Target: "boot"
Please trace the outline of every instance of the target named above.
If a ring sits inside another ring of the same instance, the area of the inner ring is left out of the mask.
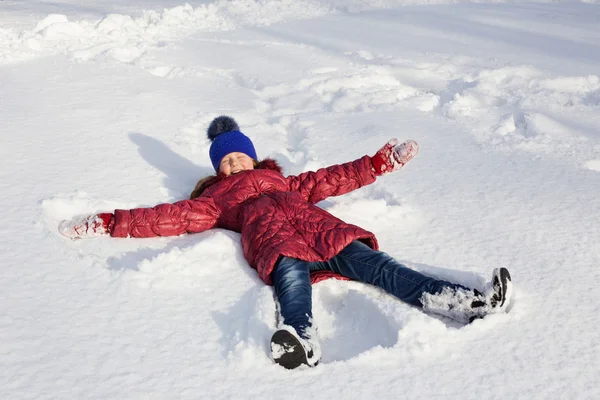
[[[309,367],[313,367],[317,365],[321,357],[321,353],[315,329],[311,327],[306,330],[301,337],[292,326],[284,326],[274,333],[271,339],[271,349],[273,360],[278,364],[287,369],[294,369],[304,365]]]
[[[457,289],[446,287],[441,292],[436,294],[424,293],[421,297],[421,302],[425,311],[445,316],[463,323],[468,323],[492,313],[506,312],[512,293],[512,285],[510,273],[506,268],[493,269],[492,280],[488,283],[487,288],[483,293],[475,289],[471,290],[459,288]]]
[[[488,297],[490,306],[497,312],[506,311],[512,296],[512,280],[509,271],[505,268],[500,268],[498,269],[494,269],[492,279],[486,292],[486,297]]]

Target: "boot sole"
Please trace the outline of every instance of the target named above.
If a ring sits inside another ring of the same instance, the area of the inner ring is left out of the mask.
[[[502,308],[510,302],[510,298],[512,294],[512,281],[511,276],[509,272],[506,268],[500,268],[498,275],[500,281],[501,293],[501,301],[498,308]]]
[[[279,330],[272,335],[271,342],[271,351],[274,362],[287,369],[294,369],[304,365],[308,366],[308,362],[306,353],[300,341],[291,333],[285,330]]]

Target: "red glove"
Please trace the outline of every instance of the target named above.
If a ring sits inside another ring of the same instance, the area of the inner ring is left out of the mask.
[[[376,153],[371,159],[375,172],[378,176],[396,171],[400,169],[409,161],[417,155],[418,151],[418,145],[415,141],[411,140],[406,141],[398,145],[398,140],[394,137]]]
[[[95,237],[110,234],[114,224],[114,215],[111,213],[102,213],[98,214],[80,216],[70,220],[65,220],[60,223],[58,228],[60,233],[63,235],[73,239]]]

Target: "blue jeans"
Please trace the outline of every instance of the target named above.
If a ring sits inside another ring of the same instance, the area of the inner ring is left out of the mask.
[[[350,279],[374,285],[379,287],[403,301],[414,306],[422,307],[420,299],[423,293],[438,294],[446,287],[457,289],[461,288],[471,290],[464,286],[426,276],[401,264],[386,253],[374,250],[360,241],[354,241],[333,258],[327,261],[319,262],[310,262],[288,257],[281,257],[274,271],[273,276],[274,287],[279,301],[281,313],[285,324],[294,327],[300,336],[304,336],[305,329],[312,325],[312,290],[310,280],[310,272],[324,270],[332,271]]]

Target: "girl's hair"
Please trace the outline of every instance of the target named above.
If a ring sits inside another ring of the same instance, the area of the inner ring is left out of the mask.
[[[190,195],[190,199],[194,199],[200,196],[205,189],[209,186],[210,186],[209,181],[214,180],[220,176],[216,175],[209,175],[199,180],[195,186],[194,190],[192,191]],[[253,159],[253,165],[255,169],[258,165],[257,161]]]
[[[194,199],[200,196],[206,187],[204,187],[204,184],[208,181],[212,179],[216,178],[216,175],[211,175],[203,178],[199,180],[195,186],[194,190],[192,191],[190,195],[190,199]]]

